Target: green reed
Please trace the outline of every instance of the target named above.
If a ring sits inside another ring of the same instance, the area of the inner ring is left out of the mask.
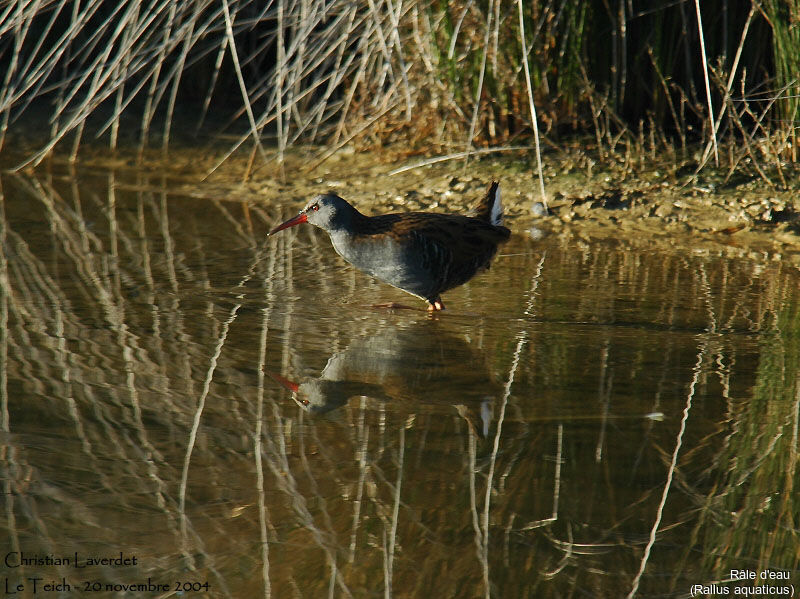
[[[792,162],[797,160],[798,122],[800,114],[800,3],[796,0],[768,0],[764,5],[764,11],[770,25],[773,36],[773,51],[775,67],[775,87],[780,91],[776,100],[776,110],[781,122],[779,129],[785,133],[791,142],[787,149]]]

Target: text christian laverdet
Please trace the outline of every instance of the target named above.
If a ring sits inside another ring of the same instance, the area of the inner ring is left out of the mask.
[[[4,554],[2,562],[7,572],[0,582],[5,598],[24,593],[30,596],[46,595],[52,593],[130,592],[159,594],[210,591],[211,587],[207,580],[172,579],[159,580],[149,576],[145,578],[134,574],[141,561],[138,556],[121,552],[111,555],[85,555],[75,552],[70,555],[27,553],[23,551],[11,551]],[[105,572],[116,571],[120,574],[113,580],[104,580],[101,575],[91,574],[99,571]]]

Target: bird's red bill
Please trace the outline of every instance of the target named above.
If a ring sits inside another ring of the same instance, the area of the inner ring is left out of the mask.
[[[282,230],[307,222],[307,216],[305,212],[301,212],[301,213],[279,225],[270,231],[269,234],[270,235],[274,234]]]

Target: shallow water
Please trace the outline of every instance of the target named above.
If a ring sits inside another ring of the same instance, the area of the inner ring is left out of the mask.
[[[593,244],[562,236],[536,241],[518,230],[487,272],[444,297],[449,310],[431,318],[420,301],[361,275],[335,255],[325,235],[307,226],[265,238],[268,228],[297,209],[172,196],[167,179],[97,172],[4,176],[2,183],[2,261],[0,265],[2,477],[4,585],[16,597],[55,596],[369,597],[679,597],[705,595],[768,584],[774,597],[800,582],[796,493],[800,347],[797,268],[728,250],[648,250],[645,239]],[[398,300],[421,310],[372,309],[371,304]],[[730,581],[753,571],[756,581]]]

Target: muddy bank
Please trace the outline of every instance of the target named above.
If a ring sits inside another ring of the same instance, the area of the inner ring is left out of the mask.
[[[696,178],[671,167],[632,174],[621,168],[606,167],[582,156],[545,157],[546,211],[542,204],[534,165],[528,156],[496,156],[418,166],[422,159],[404,156],[344,150],[315,165],[320,148],[291,151],[280,170],[274,165],[251,169],[247,181],[248,157],[230,157],[219,165],[221,155],[205,150],[184,148],[165,161],[156,155],[139,164],[130,156],[110,156],[105,151],[85,152],[77,168],[125,170],[129,182],[133,173],[147,177],[147,187],[164,185],[168,191],[196,197],[279,204],[286,215],[299,209],[313,194],[333,189],[366,213],[419,210],[449,212],[463,211],[482,194],[492,178],[501,181],[508,226],[519,235],[558,236],[566,242],[603,240],[625,245],[745,254],[768,260],[785,260],[800,265],[800,208],[796,191],[778,191],[755,179],[722,187],[708,175]],[[65,161],[56,159],[36,170],[67,167]]]

